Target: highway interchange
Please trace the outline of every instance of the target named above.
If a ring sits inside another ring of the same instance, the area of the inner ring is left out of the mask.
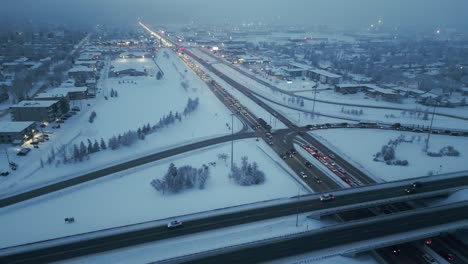
[[[297,175],[296,180],[301,180],[317,193],[332,191],[339,193],[343,186],[356,187],[375,184],[374,180],[332,151],[308,133],[309,129],[325,129],[343,127],[396,129],[400,127],[374,127],[339,124],[307,127],[299,127],[256,96],[246,87],[225,75],[206,62],[187,51],[181,56],[187,59],[186,54],[192,59],[236,89],[286,125],[287,129],[283,129],[272,132],[266,127],[260,124],[258,118],[224,88],[199,69],[194,69],[195,65],[188,65],[204,79],[212,91],[245,125],[241,132],[230,135],[198,142],[133,160],[71,179],[46,186],[24,193],[17,194],[0,200],[0,208],[89,181],[126,169],[203,147],[244,138],[262,138],[280,156]],[[319,234],[308,234],[283,241],[275,241],[271,243],[250,245],[245,248],[237,248],[233,251],[206,256],[202,254],[191,259],[180,258],[168,261],[172,263],[184,262],[197,263],[226,263],[254,263],[307,252],[315,249],[367,239],[373,236],[382,236],[389,233],[467,219],[466,203],[455,209],[442,207],[435,211],[423,208],[417,210],[405,203],[390,204],[393,214],[376,217],[369,209],[339,213],[336,218],[343,221],[343,225],[327,234],[325,238]],[[404,195],[402,185],[384,190],[365,191],[337,196],[337,200],[329,203],[318,202],[318,196],[302,197],[278,206],[239,212],[190,221],[180,229],[168,231],[164,225],[152,228],[32,251],[0,257],[0,263],[42,263],[80,256],[167,238],[282,216],[369,201],[381,200]],[[338,173],[343,181],[338,183],[317,167],[307,165],[307,159],[297,154],[291,153],[294,148],[294,143],[313,149],[317,159],[332,161],[334,165],[329,165],[330,171],[335,166],[341,169]],[[390,259],[391,263],[404,263],[409,260],[422,262],[420,249],[411,250],[414,244],[400,245],[403,254],[393,254],[390,247],[375,251],[383,258]],[[456,179],[436,181],[423,185],[417,192],[421,193],[467,185],[468,178],[463,176]],[[464,260],[468,251],[463,251],[465,245],[453,238],[444,237],[434,239],[435,251],[456,251]],[[346,230],[349,234],[341,230],[350,222],[363,221],[363,224]],[[364,222],[373,218],[372,231],[361,232],[370,228]],[[415,211],[416,213],[398,217],[400,211]],[[304,172],[308,177],[301,177],[299,172]],[[443,212],[444,217],[433,217]],[[340,237],[340,239],[328,239],[333,237]]]

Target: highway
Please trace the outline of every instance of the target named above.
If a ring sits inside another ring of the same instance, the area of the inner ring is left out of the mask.
[[[371,220],[367,219],[350,222],[306,232],[299,234],[252,243],[209,251],[163,261],[157,263],[192,263],[190,264],[202,263],[206,264],[213,263],[258,263],[306,253],[312,251],[362,241],[379,238],[385,236],[392,235],[445,224],[465,221],[468,217],[468,202],[464,202],[448,206],[419,209],[414,211],[379,217]]]
[[[371,186],[337,191],[334,193],[337,197],[335,201],[327,202],[320,202],[317,194],[291,198],[286,202],[276,204],[268,206],[247,209],[242,211],[228,212],[213,216],[186,221],[181,228],[169,230],[164,225],[123,232],[124,233],[101,236],[92,239],[81,239],[77,242],[69,242],[59,246],[52,246],[41,249],[37,249],[41,242],[31,248],[25,248],[26,252],[0,257],[0,263],[43,263],[61,260],[130,246],[185,235],[238,225],[290,215],[324,209],[398,197],[404,194],[403,189],[409,184],[405,181],[399,184],[393,183],[379,185],[379,189],[375,189]],[[449,179],[436,179],[432,182],[426,182],[420,188],[418,193],[430,192],[460,186],[468,186],[468,176]],[[367,218],[367,220],[377,219],[382,216]],[[7,254],[1,251],[2,255]],[[184,220],[183,215],[180,220]]]

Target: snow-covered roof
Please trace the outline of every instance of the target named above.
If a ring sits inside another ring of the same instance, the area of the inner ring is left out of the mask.
[[[34,124],[34,122],[28,121],[15,122],[7,121],[3,121],[1,122],[0,123],[0,133],[9,133],[20,132],[32,125]]]
[[[48,100],[40,101],[24,100],[26,101],[22,101],[17,104],[12,106],[13,107],[49,107],[53,105],[59,101],[55,100]]]
[[[56,98],[65,97],[69,94],[66,93],[50,91],[51,92],[46,92],[40,93],[35,96],[35,98],[39,99],[44,98]]]
[[[308,70],[310,71],[317,74],[325,76],[329,78],[340,78],[343,76],[335,74],[324,70],[318,69],[311,69],[313,70]]]
[[[314,69],[310,66],[305,64],[295,62],[292,62],[288,64],[296,68],[298,68],[304,70],[310,70]]]
[[[54,93],[65,93],[63,94],[74,92],[85,92],[89,89],[85,86],[80,86],[82,87],[61,87],[53,89],[49,92]]]
[[[86,66],[77,65],[75,66],[71,69],[70,68],[69,72],[94,72],[94,69],[90,68]]]

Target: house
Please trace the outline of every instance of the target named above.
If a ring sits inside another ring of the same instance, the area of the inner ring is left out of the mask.
[[[60,104],[58,100],[37,100],[35,101],[22,101],[17,104],[10,107],[10,111],[12,116],[12,121],[28,121],[47,122],[51,122],[62,115],[66,109],[61,109]]]
[[[36,131],[36,123],[31,121],[27,122],[16,122],[2,121],[0,124],[0,144],[16,144],[21,145],[27,140],[33,137],[33,136]]]
[[[56,88],[49,91],[52,93],[67,94],[68,99],[71,100],[80,100],[88,98],[88,88],[87,86],[84,86],[80,87],[64,87]]]

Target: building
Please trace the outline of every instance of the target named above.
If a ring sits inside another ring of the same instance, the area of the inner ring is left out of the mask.
[[[308,71],[308,77],[312,78],[313,80],[320,81],[321,83],[333,85],[339,84],[341,82],[342,76],[324,70],[318,69],[313,69]]]
[[[111,70],[109,73],[109,77],[115,77],[132,76],[146,76],[148,75],[145,68],[145,71],[139,71],[135,69],[125,69],[123,70],[117,71]]]
[[[389,88],[384,88],[374,85],[369,85],[369,84],[365,86],[369,89],[367,89],[366,94],[371,97],[378,98],[380,98],[386,101],[389,101],[396,102],[400,101],[402,97],[399,93],[399,92]]]
[[[21,145],[27,140],[33,137],[33,136],[36,131],[36,122],[14,122],[2,121],[0,124],[0,144],[16,144]]]
[[[248,55],[243,55],[238,57],[238,60],[240,64],[260,64],[269,63],[269,60],[265,58],[252,56]]]
[[[57,100],[39,100],[35,101],[22,101],[17,104],[10,107],[12,117],[12,121],[28,121],[47,122],[51,122],[66,112],[65,109],[61,108],[61,103]]]
[[[335,87],[335,91],[339,93],[346,94],[353,94],[359,92],[364,92],[367,96],[376,98],[380,98],[383,100],[396,102],[400,101],[403,96],[399,91],[391,88],[383,88],[373,84],[336,84]]]
[[[290,76],[295,77],[305,77],[308,75],[308,71],[312,70],[313,69],[311,66],[304,64],[294,62],[288,64],[288,68],[285,70]]]
[[[365,91],[368,89],[365,84],[339,84],[335,85],[335,92],[337,92],[343,94],[354,94],[361,91]]]
[[[75,79],[76,82],[83,82],[83,83],[88,79],[97,77],[96,76],[96,72],[95,68],[91,68],[86,66],[81,66],[75,66],[71,69],[69,70],[68,75],[71,78]]]

